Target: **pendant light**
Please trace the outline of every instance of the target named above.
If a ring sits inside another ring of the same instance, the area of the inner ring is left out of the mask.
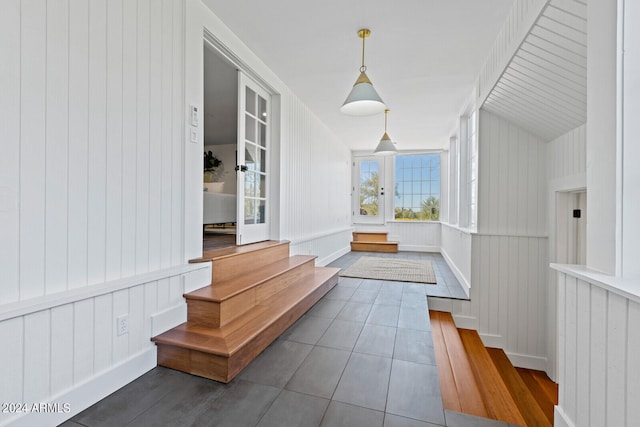
[[[384,134],[374,152],[374,154],[379,155],[385,155],[396,154],[397,152],[395,145],[387,133],[387,115],[390,110],[386,109],[384,110],[385,118],[385,128]]]
[[[341,108],[341,112],[348,115],[361,116],[366,116],[376,114],[382,111],[386,107],[366,74],[367,67],[364,62],[365,42],[365,38],[369,37],[372,32],[368,29],[360,29],[358,32],[358,37],[362,38],[362,64],[360,68],[360,74],[347,98]]]

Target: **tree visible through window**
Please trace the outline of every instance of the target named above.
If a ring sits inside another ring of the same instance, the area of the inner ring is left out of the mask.
[[[399,155],[395,157],[395,199],[394,216],[396,220],[439,220],[440,216],[440,153],[421,153],[423,154]]]
[[[362,161],[360,164],[360,182],[359,201],[360,215],[378,216],[378,197],[379,185],[378,180],[379,174],[377,161]]]

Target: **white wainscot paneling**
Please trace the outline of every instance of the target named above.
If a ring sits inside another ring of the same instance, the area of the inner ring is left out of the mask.
[[[469,293],[471,274],[471,246],[472,238],[469,232],[447,224],[442,224],[441,231],[441,252],[446,261],[458,280],[465,288]]]
[[[558,276],[558,309],[559,403],[556,409],[556,425],[579,426],[640,426],[640,366],[637,362],[637,355],[640,350],[640,302],[638,282],[623,281],[575,267],[554,265]]]
[[[438,222],[390,221],[386,223],[389,234],[388,235],[389,240],[399,242],[399,250],[404,251],[431,252],[439,252],[441,244],[441,224]]]
[[[66,292],[33,300],[0,307],[0,340],[8,345],[0,347],[0,402],[31,403],[69,403],[71,411],[67,413],[28,414],[0,413],[0,425],[56,425],[71,417],[156,366],[156,350],[149,338],[186,321],[186,303],[182,297],[185,281],[193,288],[209,285],[211,276],[210,263],[188,265],[129,279],[121,279],[95,289],[81,289],[72,294]],[[129,333],[117,335],[116,318],[122,315],[128,316]],[[157,303],[162,293],[165,295],[161,306]]]
[[[472,284],[470,298],[473,313],[477,316],[480,333],[486,345],[503,348],[515,366],[546,370],[546,320],[547,268],[548,262],[546,238],[504,236],[474,235],[472,247]]]

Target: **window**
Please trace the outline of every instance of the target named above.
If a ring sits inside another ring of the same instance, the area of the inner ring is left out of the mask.
[[[468,194],[468,224],[471,229],[476,228],[477,214],[477,189],[478,167],[478,146],[477,123],[477,114],[475,111],[469,116],[468,125],[468,145],[469,153],[468,157],[469,161]]]
[[[359,207],[360,215],[378,216],[379,200],[378,194],[379,192],[379,163],[374,160],[369,161],[360,161],[359,200]]]
[[[394,218],[398,220],[440,220],[440,153],[423,153],[422,154],[400,155],[395,156],[395,195]]]

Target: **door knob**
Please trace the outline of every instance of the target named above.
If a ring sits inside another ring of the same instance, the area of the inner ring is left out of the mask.
[[[235,167],[235,171],[237,171],[246,172],[248,169],[248,167],[244,165],[238,165]]]

